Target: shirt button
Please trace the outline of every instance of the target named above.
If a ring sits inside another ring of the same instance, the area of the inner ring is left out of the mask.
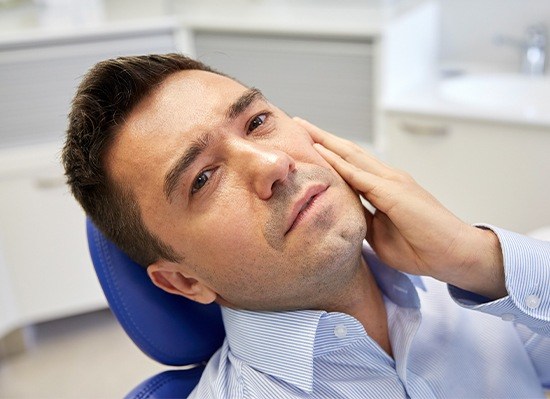
[[[346,337],[347,333],[347,329],[345,325],[337,325],[334,329],[334,335],[338,338],[342,338]]]
[[[501,319],[504,321],[514,321],[516,317],[513,314],[509,313],[505,313],[501,315]]]
[[[533,309],[537,308],[539,305],[541,301],[540,297],[536,295],[530,295],[526,297],[525,301],[525,305],[530,308]]]

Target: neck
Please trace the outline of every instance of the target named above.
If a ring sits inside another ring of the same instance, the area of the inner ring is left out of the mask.
[[[381,348],[389,355],[392,356],[392,351],[388,331],[388,326],[386,310],[382,294],[369,268],[363,258],[360,258],[361,265],[358,269],[358,274],[342,302],[330,310],[345,313],[350,315],[357,319],[363,326],[367,334],[378,343]]]

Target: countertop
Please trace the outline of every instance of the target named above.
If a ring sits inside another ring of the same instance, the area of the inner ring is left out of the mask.
[[[45,9],[40,10],[28,4],[18,10],[9,10],[0,15],[0,46],[5,47],[20,43],[28,43],[86,36],[110,35],[130,30],[148,30],[177,25],[182,28],[224,31],[287,34],[297,34],[339,37],[375,37],[380,35],[388,22],[426,0],[395,0],[391,1],[373,0],[354,1],[350,0],[340,2],[301,0],[288,1],[282,0],[236,0],[230,1],[212,0],[177,2],[129,2],[125,0],[112,0],[105,2],[98,0],[97,5],[90,13],[91,17],[88,21],[81,9],[62,11],[60,16]],[[158,4],[170,4],[164,6]]]
[[[550,106],[542,103],[540,108],[533,109],[518,102],[516,107],[490,108],[472,106],[445,98],[437,82],[431,85],[404,93],[397,98],[383,100],[382,105],[383,111],[389,114],[406,114],[423,116],[473,120],[496,123],[505,123],[539,127],[550,128]]]
[[[464,102],[454,100],[445,96],[443,86],[447,79],[453,79],[453,77],[436,80],[423,86],[406,91],[393,98],[383,98],[381,105],[383,111],[390,114],[396,113],[435,117],[476,120],[486,122],[505,123],[538,127],[550,128],[550,104],[542,103],[534,105],[531,100],[529,104],[523,103],[522,97],[510,99],[514,106],[500,107],[496,105],[488,107],[469,105]],[[454,63],[452,67],[444,65],[444,70],[458,71],[463,76],[512,75],[519,72],[500,68],[496,65]],[[537,79],[544,79],[546,83],[550,82],[550,75],[534,78]]]
[[[353,3],[349,4],[344,3],[337,6],[325,3],[320,6],[302,4],[298,2],[292,4],[288,3],[260,2],[255,3],[253,7],[228,7],[214,8],[198,4],[192,9],[184,10],[180,13],[182,24],[187,27],[198,30],[208,30],[280,34],[328,36],[335,37],[377,37],[382,33],[384,28],[391,20],[419,2],[419,1],[401,1],[397,5],[389,6],[377,6]]]
[[[15,48],[34,46],[51,43],[63,43],[69,41],[76,41],[86,39],[96,39],[104,37],[116,37],[120,35],[126,35],[130,33],[141,34],[178,29],[180,25],[178,19],[173,17],[165,17],[164,16],[146,19],[136,19],[109,21],[101,24],[93,24],[77,27],[70,25],[48,26],[31,25],[19,28],[0,29],[0,50],[9,50]]]

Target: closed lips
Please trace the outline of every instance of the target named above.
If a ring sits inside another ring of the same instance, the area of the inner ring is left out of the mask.
[[[324,185],[317,184],[306,189],[306,190],[303,194],[299,196],[299,200],[296,201],[292,207],[288,221],[287,228],[285,235],[294,229],[313,206],[320,195],[321,195],[327,190],[328,186]]]

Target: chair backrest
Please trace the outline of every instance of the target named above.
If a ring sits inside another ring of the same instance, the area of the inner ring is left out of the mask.
[[[185,398],[189,396],[199,380],[204,370],[204,366],[200,366],[192,369],[180,370],[171,370],[160,373],[142,382],[126,395],[124,399],[164,399]]]
[[[95,270],[110,307],[112,311],[128,335],[143,352],[158,362],[168,365],[178,366],[205,363],[221,345],[225,335],[219,305],[202,305],[178,296],[164,292],[151,282],[144,268],[134,262],[102,234],[91,221],[87,219],[87,231],[88,243]]]

